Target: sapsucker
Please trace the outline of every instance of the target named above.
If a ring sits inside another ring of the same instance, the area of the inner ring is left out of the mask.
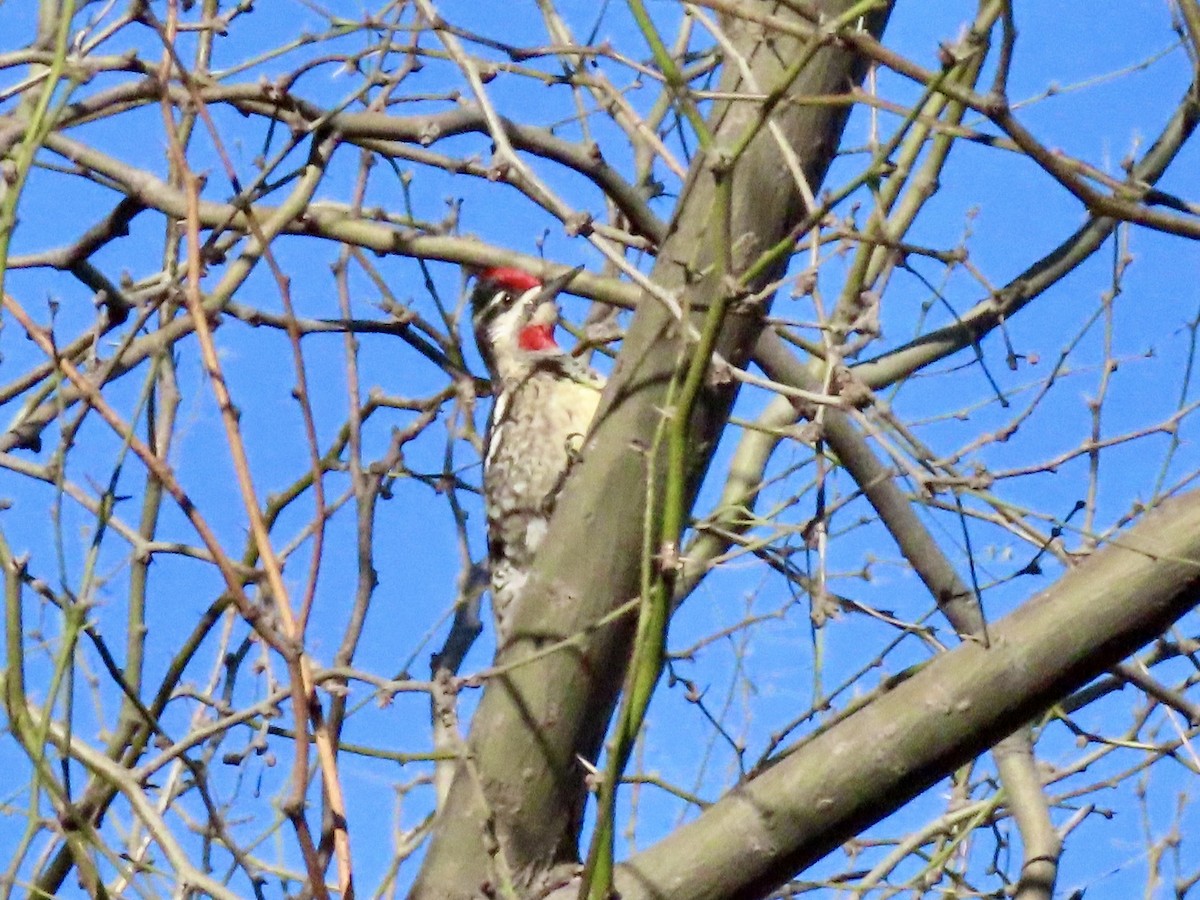
[[[555,343],[554,332],[560,314],[554,297],[575,273],[544,283],[526,271],[499,266],[481,271],[471,299],[476,340],[493,382],[494,400],[487,431],[483,483],[488,532],[492,601],[499,646],[508,641],[513,607],[527,580],[534,555],[545,534],[557,497],[594,417],[604,379]]]

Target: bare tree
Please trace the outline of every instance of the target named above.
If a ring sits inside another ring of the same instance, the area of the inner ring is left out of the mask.
[[[721,0],[645,5],[387,3],[352,18],[317,5],[43,1],[27,23],[0,23],[0,262],[4,496],[0,541],[5,588],[3,895],[55,896],[77,883],[88,896],[307,896],[727,898],[913,893],[1034,898],[1091,888],[1186,896],[1200,879],[1190,840],[1199,670],[1193,606],[1200,600],[1200,457],[1187,441],[1197,400],[1191,377],[1200,309],[1194,276],[1200,219],[1190,138],[1200,116],[1200,4],[1177,0],[1128,26],[1121,12],[1087,23],[1112,37],[1078,84],[1057,80],[1070,30],[997,0],[945,13],[885,0]],[[504,264],[547,279],[581,266],[564,301],[577,347],[609,380],[503,641],[487,627],[480,476],[490,386],[471,342],[465,287],[471,272]],[[1103,141],[1126,141],[1128,154],[1112,165]]]

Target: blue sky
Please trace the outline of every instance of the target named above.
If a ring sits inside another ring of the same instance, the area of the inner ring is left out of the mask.
[[[1117,176],[1120,160],[1157,134],[1185,90],[1191,70],[1161,0],[1143,2],[1032,4],[1017,10],[1020,39],[1009,90],[1022,122],[1046,143]],[[1088,432],[1106,353],[1120,362],[1102,406],[1104,436],[1153,426],[1177,409],[1189,352],[1188,324],[1200,311],[1197,247],[1185,240],[1133,229],[1124,237],[1130,258],[1107,334],[1103,315],[1080,337],[1063,374],[1011,441],[988,443],[962,461],[995,470],[1036,465],[1078,446]],[[806,605],[760,563],[745,557],[707,580],[673,623],[671,647],[682,650],[753,615],[779,614],[713,642],[675,669],[705,692],[705,704],[753,763],[774,732],[812,702],[815,680],[829,688],[856,672],[895,635],[859,616],[842,616],[814,639]],[[1112,287],[1112,243],[1010,323],[1007,336],[1026,361],[1009,372],[999,334],[983,342],[983,356],[1012,406],[1004,409],[969,351],[941,364],[887,396],[899,416],[944,456],[1010,421],[1043,384],[1061,352]],[[410,657],[412,677],[426,678],[428,657],[442,642],[460,571],[456,529],[444,498],[412,476],[396,480],[375,521],[379,583],[355,665],[378,676],[393,676]],[[908,238],[941,249],[967,239],[971,262],[992,285],[1004,284],[1084,221],[1081,205],[1018,154],[962,142],[941,175],[939,190]],[[222,359],[242,419],[260,498],[288,487],[307,466],[288,343],[281,334],[228,321],[217,331]],[[461,200],[460,230],[504,247],[598,270],[599,254],[508,187],[406,165],[418,216],[439,221],[450,199]],[[218,415],[191,342],[178,353],[183,402],[172,463],[227,546],[240,554],[246,528]],[[738,775],[738,753],[697,708],[664,681],[638,758],[645,769],[711,800]],[[342,764],[360,884],[373,889],[390,863],[392,826],[413,828],[430,809],[431,790],[420,786],[397,802],[392,787],[428,775],[428,769],[347,755]],[[927,613],[931,601],[859,501],[837,514],[829,563],[834,590],[912,621]],[[70,502],[57,523],[47,515],[55,490],[5,472],[0,493],[14,501],[0,523],[15,552],[30,552],[37,575],[55,586],[78,590],[95,520]],[[1090,816],[1067,844],[1060,886],[1088,886],[1088,898],[1130,896],[1146,883],[1139,811],[1130,781],[1109,792],[1118,817]],[[30,180],[12,250],[17,256],[70,243],[114,204],[116,196],[69,174],[39,169]],[[209,566],[164,555],[154,564],[149,679],[161,674],[185,631],[220,591]],[[327,663],[340,640],[354,585],[352,503],[332,519],[308,647]],[[1159,433],[1104,452],[1096,524],[1101,531],[1153,493],[1170,439]],[[382,708],[358,685],[345,740],[410,753],[429,747],[427,697],[413,692]],[[428,396],[446,384],[442,374],[392,336],[363,335],[359,358],[361,388],[409,398]],[[337,317],[334,245],[290,237],[274,245],[299,314]],[[60,333],[72,337],[92,321],[91,293],[69,277],[39,269],[10,271],[5,288],[45,323],[52,300]],[[885,37],[889,46],[935,68],[939,43],[954,40],[973,9],[969,4],[900,3]],[[1001,481],[993,492],[1015,506],[1060,521],[1088,491],[1086,455],[1049,472]],[[160,176],[166,173],[161,115],[153,105],[73,134]],[[796,548],[813,507],[811,452],[791,442],[777,452],[761,508],[788,501],[778,545]],[[340,336],[306,338],[304,349],[322,447],[346,419],[345,349]],[[280,741],[277,767],[258,757],[215,777],[224,801],[252,806],[264,817],[236,828],[243,839],[271,826],[267,801],[285,789],[290,747]],[[284,17],[246,16],[218,46],[217,67],[323,24],[312,10],[293,2]],[[161,268],[163,217],[148,212],[94,260],[113,277],[143,278]],[[439,6],[446,19],[530,45],[545,42],[533,4],[456,4]],[[122,644],[129,547],[111,539],[103,546],[94,617],[116,646]],[[567,94],[502,76],[488,90],[503,112],[541,125],[565,119],[574,112]],[[907,272],[897,272],[886,291],[878,353],[911,339],[930,288]],[[1012,575],[1037,551],[1000,529],[972,520],[971,538],[982,583]],[[94,419],[80,433],[69,474],[80,485],[106,483],[120,443]],[[695,810],[649,785],[638,789],[635,846],[645,846]],[[1192,789],[1185,769],[1161,767],[1146,781],[1145,815],[1152,835],[1170,826],[1176,796]],[[213,111],[241,178],[250,179],[265,126],[217,106]],[[398,299],[432,319],[437,312],[414,261],[396,256],[372,260]],[[928,316],[935,326],[983,298],[981,284],[961,268],[950,274]],[[997,618],[1050,582],[1059,571],[1047,558],[1045,575],[1006,581],[984,595],[989,617]],[[449,411],[405,452],[413,473],[438,473],[444,463]],[[331,104],[358,85],[333,65],[316,68],[296,83],[299,95]],[[876,836],[900,834],[945,811],[944,784],[879,826]],[[364,432],[364,456],[374,460],[416,413],[383,408]],[[25,44],[35,4],[10,2],[0,7],[0,53]],[[357,153],[346,146],[337,155],[317,199],[346,202],[353,188]],[[648,55],[621,5],[611,5],[598,32],[639,60]],[[0,337],[4,384],[40,355],[8,321]],[[115,716],[115,696],[76,686],[77,733]],[[602,213],[600,195],[576,175],[537,165],[549,184],[581,206]],[[1194,200],[1200,163],[1195,145],[1182,152],[1160,187]],[[1094,731],[1115,729],[1133,703],[1129,691],[1078,715]],[[396,212],[405,208],[400,182],[381,164],[372,172],[369,202]],[[276,313],[281,300],[264,266],[239,291],[237,301]],[[1070,733],[1051,727],[1040,747],[1048,764],[1067,767],[1082,755]],[[191,164],[209,171],[208,196],[226,200],[232,192],[202,135]],[[357,268],[349,279],[354,314],[380,318],[378,292]],[[20,838],[28,794],[14,784],[9,815],[0,816],[0,848]],[[435,94],[460,85],[447,65],[431,64],[404,89]],[[269,680],[246,665],[229,689],[235,705],[259,700]],[[1184,419],[1168,483],[1197,469],[1189,419]],[[855,691],[929,655],[910,639]],[[731,428],[696,511],[709,510],[740,431]],[[929,517],[965,573],[960,520],[949,514]],[[458,267],[435,263],[429,268],[444,302],[462,301]],[[187,679],[200,685],[221,667],[214,634]],[[488,140],[468,135],[436,143],[438,152],[489,155]],[[312,515],[308,500],[282,518],[277,543],[286,546]],[[144,370],[111,386],[113,404],[129,410],[142,388]],[[478,499],[464,491],[471,552],[485,551]],[[567,2],[562,12],[580,36],[596,22],[595,5]],[[894,102],[912,101],[919,91],[884,72],[878,90]],[[836,296],[846,261],[832,256],[819,276],[826,297]],[[461,440],[452,459],[464,480],[478,481],[478,459]],[[196,543],[176,509],[166,508],[163,536]],[[57,635],[57,617],[30,596],[26,619]],[[290,70],[301,52],[237,77],[249,82]],[[868,140],[870,119],[859,110],[846,128],[847,147]],[[828,187],[854,175],[862,157],[847,156],[832,167]],[[135,43],[156,60],[148,31],[118,37],[109,53]],[[486,634],[466,661],[465,673],[487,665],[492,649]],[[142,473],[132,461],[121,474],[121,493],[139,494]],[[747,390],[736,415],[753,419],[767,398]],[[775,313],[811,320],[805,303],[780,297]],[[286,572],[290,588],[301,589],[307,562],[302,552]],[[0,764],[25,773],[23,757],[4,739]],[[181,733],[191,708],[176,702],[166,722]],[[322,53],[363,45],[356,35],[320,44]],[[943,285],[939,266],[912,260],[928,282]],[[651,10],[664,25],[673,21],[676,4],[654,3]],[[446,108],[442,101],[416,101],[395,114]],[[32,684],[48,672],[48,657],[33,654]],[[627,95],[639,109],[655,98],[646,86]],[[52,428],[41,454],[20,457],[45,462],[58,439]],[[85,96],[119,81],[108,75],[80,90]],[[848,863],[837,853],[817,870],[830,874]],[[0,69],[0,87],[15,83],[23,69]],[[565,312],[577,321],[587,306],[567,298]],[[605,147],[607,160],[628,166],[628,153]],[[627,70],[605,64],[615,83],[628,83]],[[832,496],[853,490],[846,477],[836,476]],[[670,215],[671,195],[654,202],[659,215]],[[966,122],[991,135],[995,129],[969,115]],[[332,475],[331,498],[348,483]],[[1183,824],[1200,827],[1189,805]],[[593,116],[600,138],[613,135]],[[250,738],[238,732],[225,751]],[[231,647],[245,635],[235,624]]]

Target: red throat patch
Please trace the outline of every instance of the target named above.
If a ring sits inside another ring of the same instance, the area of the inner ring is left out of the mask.
[[[553,325],[530,325],[521,330],[518,339],[518,343],[521,349],[528,351],[550,350],[558,346],[553,335]]]

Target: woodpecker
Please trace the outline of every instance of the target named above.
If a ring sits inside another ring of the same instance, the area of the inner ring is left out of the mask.
[[[471,301],[476,341],[492,380],[494,399],[487,430],[483,485],[487,520],[492,602],[499,647],[508,641],[515,601],[525,585],[535,552],[543,539],[559,493],[589,429],[599,401],[604,379],[555,343],[554,332],[560,314],[554,298],[577,272],[573,271],[545,283],[528,272],[505,266],[480,271]]]

